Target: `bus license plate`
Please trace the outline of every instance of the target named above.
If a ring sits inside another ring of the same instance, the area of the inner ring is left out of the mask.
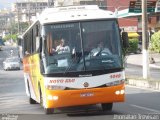
[[[89,92],[87,93],[82,93],[81,92],[80,97],[89,97],[94,96],[94,93]]]

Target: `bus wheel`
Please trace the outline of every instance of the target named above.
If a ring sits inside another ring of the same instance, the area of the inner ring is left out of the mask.
[[[50,114],[54,113],[54,109],[50,108],[44,108],[45,114]]]
[[[105,111],[111,111],[113,106],[113,103],[102,103],[101,106],[102,106],[102,110]]]
[[[30,97],[29,99],[29,103],[32,104],[37,104],[37,102],[33,99]]]

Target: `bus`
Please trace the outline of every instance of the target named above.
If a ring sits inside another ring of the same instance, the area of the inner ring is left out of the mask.
[[[123,51],[127,43],[127,35],[125,32],[121,32],[116,18],[113,12],[105,10],[99,9],[99,7],[95,5],[85,5],[83,6],[72,6],[48,8],[44,10],[38,19],[26,30],[22,36],[23,42],[23,67],[25,84],[26,92],[29,97],[30,104],[38,103],[43,106],[45,113],[48,114],[54,113],[56,108],[64,107],[85,105],[96,104],[100,104],[103,111],[111,111],[114,102],[124,102],[125,98],[125,89],[124,56]],[[57,47],[61,45],[62,39],[68,50],[65,51],[65,46],[63,52],[58,52]],[[103,43],[105,51],[97,47],[99,43]]]

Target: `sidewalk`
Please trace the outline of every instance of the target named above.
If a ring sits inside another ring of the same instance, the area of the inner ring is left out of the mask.
[[[126,56],[127,60],[127,63],[130,64],[141,66],[143,65],[143,54],[131,54]],[[149,58],[153,58],[155,62],[156,63],[149,63],[149,67],[151,68],[155,68],[160,69],[160,54],[156,53],[152,54],[154,53],[150,54],[149,53]]]
[[[125,82],[129,85],[130,85],[143,88],[151,89],[160,91],[160,77],[159,80],[156,80],[152,78],[148,79],[144,79],[141,77],[142,78],[134,77],[127,76],[127,82]],[[142,66],[143,68],[143,54],[131,54],[126,56],[127,60],[127,62],[126,60],[127,64],[131,64],[137,66]],[[153,53],[149,55],[150,59],[152,57],[154,59],[155,63],[149,63],[149,67],[152,68],[158,69],[160,74],[160,54],[156,53],[153,54]],[[136,70],[135,71],[136,73]]]

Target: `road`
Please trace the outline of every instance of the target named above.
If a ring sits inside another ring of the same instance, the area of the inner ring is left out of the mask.
[[[146,119],[146,117],[151,117],[155,119],[160,119],[160,92],[144,89],[137,88],[129,86],[126,86],[126,99],[124,103],[115,103],[113,106],[113,111],[109,112],[103,112],[101,109],[100,105],[86,106],[71,107],[65,108],[56,109],[56,113],[51,115],[45,115],[42,106],[41,108],[39,104],[30,105],[28,101],[28,98],[25,93],[25,88],[22,69],[17,71],[5,71],[2,69],[0,69],[0,119],[5,120],[5,118],[15,118],[15,120],[36,120],[34,119],[43,120],[51,120],[55,119],[62,120],[75,120],[73,119],[82,120],[86,119],[89,120],[95,120],[99,119],[104,120],[123,119],[129,119],[129,117],[135,119],[142,119],[142,118]],[[0,52],[1,59],[2,61],[2,55]],[[9,53],[4,51],[3,51],[5,53]]]

